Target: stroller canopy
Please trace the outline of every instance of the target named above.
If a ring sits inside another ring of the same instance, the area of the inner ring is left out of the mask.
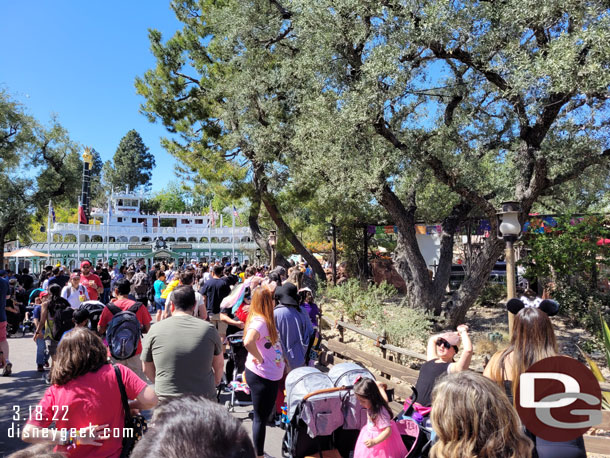
[[[334,386],[349,386],[353,385],[358,377],[365,377],[374,380],[376,379],[368,369],[364,368],[357,364],[352,362],[348,362],[342,363],[333,366],[328,373],[328,375]]]
[[[317,436],[325,436],[331,434],[343,425],[343,419],[341,391],[336,389],[327,375],[312,367],[301,367],[289,372],[286,381],[288,418],[297,425],[301,420],[306,425],[308,435],[313,438]],[[316,391],[329,389],[334,391],[315,394],[304,400],[306,396]]]

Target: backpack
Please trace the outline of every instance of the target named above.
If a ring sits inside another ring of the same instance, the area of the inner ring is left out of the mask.
[[[62,300],[57,302],[54,314],[53,315],[53,325],[51,333],[52,339],[58,342],[64,333],[74,327],[73,316],[74,311],[65,299],[61,298]]]
[[[149,280],[148,275],[142,272],[137,272],[133,278],[133,282],[132,284],[133,290],[137,298],[146,297],[149,289]]]
[[[136,352],[141,335],[141,325],[136,315],[136,313],[143,304],[140,302],[135,302],[129,309],[123,310],[113,304],[108,304],[107,307],[113,316],[107,328],[106,337],[111,356],[117,360],[125,360],[133,356]]]

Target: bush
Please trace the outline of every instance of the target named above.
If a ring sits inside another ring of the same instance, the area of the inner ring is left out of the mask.
[[[379,286],[363,286],[358,279],[349,279],[340,286],[329,286],[322,291],[322,295],[328,298],[338,300],[341,304],[340,309],[350,321],[358,322],[364,318],[369,314],[370,310],[379,305],[384,301],[389,299],[397,293],[396,289],[391,285],[384,282]]]
[[[382,336],[385,329],[387,335],[388,343],[398,346],[409,347],[412,340],[426,341],[431,331],[431,315],[422,309],[409,307],[406,297],[397,305],[388,301],[396,296],[397,292],[395,288],[385,282],[378,286],[373,285],[365,287],[358,280],[350,279],[345,283],[338,287],[331,286],[326,288],[322,293],[326,298],[335,299],[340,303],[339,308],[347,320],[361,324]]]
[[[502,284],[498,283],[488,282],[483,289],[476,301],[476,305],[487,306],[495,306],[502,300],[506,297],[506,286]]]
[[[610,317],[610,296],[594,290],[589,289],[587,285],[581,282],[578,282],[572,285],[564,282],[558,282],[552,296],[560,305],[560,314],[570,319],[573,324],[581,325],[591,332],[598,335],[602,325],[600,321],[600,311],[603,319],[608,320]]]
[[[378,334],[382,335],[385,329],[388,343],[400,347],[409,348],[414,340],[422,342],[426,342],[431,332],[432,325],[430,313],[422,309],[409,307],[407,300],[405,298],[399,305],[389,304],[380,304],[370,309],[364,323]]]

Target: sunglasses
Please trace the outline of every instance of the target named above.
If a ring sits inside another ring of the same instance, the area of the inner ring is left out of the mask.
[[[447,350],[453,347],[456,351],[457,352],[458,350],[456,346],[452,346],[449,342],[442,338],[440,338],[436,341],[436,345],[438,346],[442,346]]]

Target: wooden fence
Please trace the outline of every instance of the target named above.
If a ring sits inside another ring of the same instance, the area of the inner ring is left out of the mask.
[[[339,330],[339,339],[324,340],[322,346],[323,350],[320,363],[327,366],[350,360],[361,364],[370,369],[374,369],[382,374],[388,387],[393,389],[396,397],[404,400],[411,395],[411,386],[415,385],[419,375],[418,371],[397,363],[393,361],[392,353],[426,361],[426,355],[398,347],[387,343],[387,336],[379,335],[373,332],[361,329],[342,320],[333,321],[322,315],[322,321],[331,328]],[[357,348],[344,342],[344,335],[346,329],[372,340],[381,351],[381,356],[377,356],[362,348]],[[591,436],[585,435],[586,450],[590,453],[610,454],[610,438],[601,436]],[[595,428],[610,432],[610,411],[602,411],[603,422]],[[603,392],[610,392],[610,383],[599,383]],[[400,408],[400,404],[396,403],[393,407]]]

